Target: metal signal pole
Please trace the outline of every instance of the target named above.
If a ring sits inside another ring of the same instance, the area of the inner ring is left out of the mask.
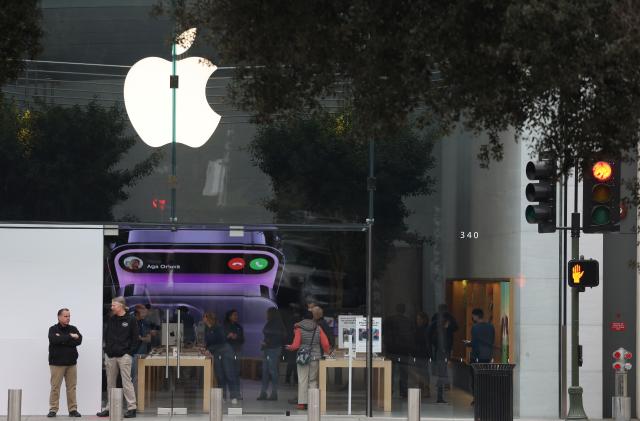
[[[571,290],[572,299],[571,316],[571,385],[568,389],[569,399],[569,409],[566,420],[586,420],[588,419],[584,409],[582,397],[583,391],[579,384],[579,370],[581,355],[579,340],[579,296],[581,288],[573,287]],[[578,179],[579,163],[576,159],[574,179],[574,211],[571,218],[572,259],[579,259],[580,218],[580,214],[578,211]]]

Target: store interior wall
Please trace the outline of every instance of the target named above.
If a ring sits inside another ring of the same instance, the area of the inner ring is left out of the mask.
[[[9,389],[22,389],[22,415],[44,415],[49,411],[50,373],[48,365],[48,328],[57,323],[57,313],[60,308],[69,308],[71,313],[71,324],[77,327],[84,338],[79,348],[77,392],[78,410],[82,414],[94,412],[100,407],[102,344],[102,316],[103,232],[102,227],[76,226],[72,227],[16,226],[0,225],[0,253],[3,262],[0,266],[0,278],[3,284],[3,304],[0,308],[0,317],[4,324],[0,338],[0,347],[2,354],[0,361],[0,389],[4,394]],[[62,385],[59,415],[67,414],[66,389]],[[0,399],[0,415],[7,415],[7,399]]]

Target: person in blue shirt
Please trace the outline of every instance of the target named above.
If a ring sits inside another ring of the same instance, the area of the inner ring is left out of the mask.
[[[223,391],[223,399],[227,400],[227,391],[231,395],[232,399],[237,399],[233,382],[235,380],[234,375],[234,358],[233,349],[226,339],[224,329],[218,322],[215,314],[211,312],[205,312],[203,319],[205,325],[204,332],[204,338],[207,350],[211,353],[214,361],[214,371],[218,385]]]
[[[483,310],[479,308],[472,309],[472,319],[473,325],[471,331],[471,340],[468,345],[472,347],[471,354],[471,363],[490,363],[493,358],[493,354],[495,338],[495,330],[493,325],[484,320],[484,314]]]
[[[223,326],[226,340],[233,350],[233,368],[234,368],[230,383],[231,403],[234,405],[238,403],[238,399],[241,399],[240,392],[240,368],[241,364],[240,357],[243,343],[245,341],[243,328],[239,322],[239,312],[235,309],[231,309],[225,313],[225,318]]]
[[[471,341],[465,341],[466,345],[471,347],[470,363],[491,363],[493,359],[493,354],[495,338],[495,330],[493,325],[484,320],[484,313],[482,309],[475,307],[472,311],[472,319],[473,325],[471,329]],[[472,371],[471,380],[471,390],[473,395],[474,389],[474,377]],[[474,401],[470,403],[473,405]]]

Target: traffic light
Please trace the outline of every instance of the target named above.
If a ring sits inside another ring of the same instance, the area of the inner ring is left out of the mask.
[[[619,231],[620,213],[620,200],[621,188],[620,161],[611,159],[601,159],[590,162],[585,169],[583,179],[583,231],[586,233],[599,233]]]
[[[570,287],[595,287],[599,285],[599,264],[597,260],[576,260],[578,259],[568,261],[568,283]]]
[[[528,205],[525,211],[526,222],[533,224],[538,224],[538,233],[552,233],[556,231],[556,167],[554,161],[544,159],[540,161],[531,161],[526,164],[526,175],[529,180],[537,180],[537,183],[529,183],[526,187],[525,193],[528,201],[533,202],[538,202],[538,204]]]

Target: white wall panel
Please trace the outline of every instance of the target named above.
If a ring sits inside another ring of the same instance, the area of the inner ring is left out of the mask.
[[[57,323],[57,310],[65,306],[71,310],[71,324],[77,326],[83,336],[83,342],[79,347],[77,400],[80,412],[86,415],[100,408],[101,371],[103,252],[102,226],[82,226],[49,228],[42,226],[19,226],[1,225],[0,230],[0,278],[3,288],[0,315],[4,327],[0,331],[0,396],[0,415],[7,415],[7,389],[14,388],[22,389],[22,414],[27,415],[45,415],[48,411],[49,391],[48,342],[47,335],[49,327]],[[67,414],[66,391],[63,385],[59,414]]]

